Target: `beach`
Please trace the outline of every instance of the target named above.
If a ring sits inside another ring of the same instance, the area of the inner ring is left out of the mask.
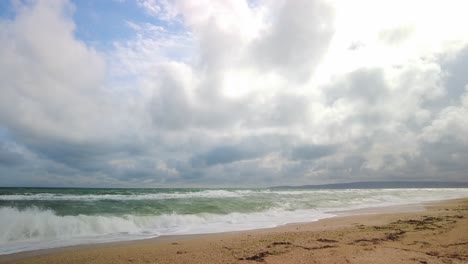
[[[0,263],[48,264],[61,263],[325,263],[468,263],[468,31],[462,24],[468,24],[468,1],[451,1],[233,0],[0,0]]]
[[[397,213],[398,209],[392,210],[373,210],[368,212],[362,211],[357,215],[344,214],[340,216],[309,223],[293,224],[272,228],[215,234],[171,236],[135,241],[93,245],[88,245],[18,253],[0,256],[0,263],[175,263],[468,263],[468,199],[451,200],[424,204],[425,209],[414,212],[401,212]]]

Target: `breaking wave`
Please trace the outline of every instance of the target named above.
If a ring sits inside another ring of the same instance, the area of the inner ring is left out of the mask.
[[[83,244],[140,239],[169,235],[213,233],[273,227],[290,223],[314,221],[334,216],[337,211],[365,208],[412,204],[431,201],[468,197],[468,189],[377,189],[355,190],[286,190],[250,189],[233,190],[218,189],[193,190],[187,189],[149,190],[138,190],[128,189],[124,190],[64,189],[55,190],[29,189],[5,189],[0,194],[0,254],[4,254],[37,249]]]

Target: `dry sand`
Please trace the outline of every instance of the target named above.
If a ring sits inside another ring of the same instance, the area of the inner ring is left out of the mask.
[[[353,263],[468,263],[468,199],[441,202],[427,205],[425,211],[407,213],[388,213],[338,217],[311,223],[290,225],[276,228],[232,233],[192,236],[177,236],[131,242],[83,246],[0,256],[0,263],[44,263],[48,264],[59,263],[251,263]]]

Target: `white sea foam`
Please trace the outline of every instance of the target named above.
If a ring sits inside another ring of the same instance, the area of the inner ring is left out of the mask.
[[[276,226],[294,222],[313,221],[333,216],[334,215],[314,210],[299,210],[292,212],[281,210],[271,210],[249,214],[241,213],[233,213],[222,215],[204,213],[188,215],[168,214],[153,216],[135,216],[131,215],[117,216],[107,216],[103,215],[93,216],[88,215],[66,216],[59,216],[50,210],[41,210],[37,208],[28,208],[24,210],[3,206],[0,210],[0,254],[6,254],[28,250],[48,248],[86,243],[95,243],[148,238],[163,235],[173,235],[211,233],[256,229]]]
[[[207,190],[188,192],[148,193],[126,194],[67,194],[45,193],[0,195],[0,201],[77,201],[118,200],[153,200],[176,199],[203,198],[230,198],[254,196],[266,196],[270,195],[300,197],[307,197],[311,196],[328,200],[332,196],[340,198],[351,199],[356,198],[361,196],[365,199],[373,199],[378,201],[387,200],[403,200],[415,198],[416,202],[426,197],[430,201],[433,197],[435,200],[457,198],[467,192],[467,189],[369,189],[357,190],[353,189],[341,190],[266,190]]]
[[[262,207],[261,211],[246,213],[235,212],[235,208],[228,210],[226,214],[214,214],[201,211],[193,214],[128,215],[58,215],[52,210],[29,207],[23,209],[7,206],[0,207],[0,254],[86,243],[95,243],[137,239],[170,235],[211,233],[272,227],[289,223],[313,221],[333,216],[336,211],[386,206],[411,204],[439,200],[468,197],[468,189],[376,189],[374,190],[215,190],[206,190],[194,192],[119,195],[115,194],[94,195],[59,195],[46,193],[29,195],[3,195],[2,199],[7,202],[11,200],[40,200],[45,199],[66,201],[70,200],[89,201],[106,199],[123,200],[166,199],[177,198],[190,200],[194,198],[224,198],[249,197],[240,202],[253,202],[259,203],[275,201],[268,207]],[[214,200],[206,199],[207,205]]]
[[[0,200],[9,201],[17,200],[40,201],[40,200],[47,201],[83,201],[106,200],[151,200],[174,199],[199,198],[230,198],[246,196],[254,192],[249,190],[237,190],[233,191],[221,190],[203,190],[205,191],[192,192],[156,193],[134,194],[77,194],[79,195],[71,194],[39,193],[35,194],[23,194],[1,195]]]

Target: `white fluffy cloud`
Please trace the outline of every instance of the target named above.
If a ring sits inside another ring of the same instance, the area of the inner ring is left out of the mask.
[[[25,133],[38,134],[42,136],[64,138],[78,140],[85,138],[94,132],[100,121],[96,119],[95,113],[100,111],[100,101],[104,101],[103,93],[100,89],[100,85],[103,81],[105,70],[104,60],[91,49],[73,37],[74,23],[68,18],[73,7],[60,1],[41,1],[32,6],[18,6],[17,15],[14,21],[2,21],[0,29],[1,35],[0,55],[2,59],[0,65],[1,87],[2,91],[0,116],[2,123],[8,128],[21,130]]]

